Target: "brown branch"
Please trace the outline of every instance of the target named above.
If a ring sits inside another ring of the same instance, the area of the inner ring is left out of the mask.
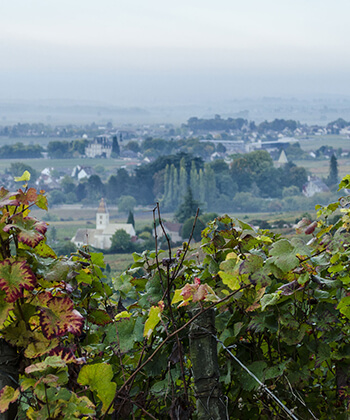
[[[154,231],[155,237],[155,245],[156,263],[159,276],[160,283],[162,288],[163,294],[163,296],[166,292],[164,288],[163,280],[160,268],[159,260],[158,255],[158,238],[156,226],[156,220],[155,215],[156,209],[160,208],[158,202],[157,205],[153,210]]]
[[[171,262],[171,246],[170,241],[167,234],[166,233],[161,217],[159,204],[157,201],[157,206],[158,216],[159,224],[161,227],[167,242],[169,255],[169,259]]]

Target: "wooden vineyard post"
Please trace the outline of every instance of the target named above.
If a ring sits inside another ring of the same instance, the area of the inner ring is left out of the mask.
[[[215,326],[215,319],[214,310],[210,309],[202,314],[191,324],[189,337],[190,341],[190,351],[195,388],[198,420],[225,420],[227,419],[225,402],[221,390],[221,386],[219,380],[220,376],[217,351],[217,343],[213,335],[216,333]]]

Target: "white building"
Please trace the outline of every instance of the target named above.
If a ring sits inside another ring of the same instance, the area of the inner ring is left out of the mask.
[[[96,215],[96,229],[78,229],[75,235],[72,239],[72,242],[79,248],[85,245],[89,245],[96,248],[103,249],[109,249],[111,245],[111,239],[114,233],[118,230],[124,230],[132,237],[136,235],[132,224],[122,223],[110,223],[109,218],[109,213],[103,198],[102,197]]]
[[[85,155],[90,158],[101,157],[111,158],[112,148],[112,139],[110,135],[100,135],[96,137],[95,138],[95,139],[91,141],[85,150]]]

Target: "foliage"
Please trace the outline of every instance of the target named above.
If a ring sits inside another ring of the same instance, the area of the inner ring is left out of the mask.
[[[350,211],[347,198],[324,207],[318,206],[318,221],[303,219],[297,225],[298,236],[283,238],[266,230],[257,231],[242,221],[226,216],[216,218],[202,231],[201,260],[198,250],[191,250],[187,242],[173,254],[169,242],[167,252],[159,250],[156,239],[155,250],[133,254],[134,262],[131,268],[114,280],[112,289],[101,271],[105,268],[102,254],[81,251],[69,257],[57,257],[46,243],[46,225],[29,217],[30,206],[47,207],[45,196],[26,186],[15,193],[0,189],[1,229],[0,263],[1,279],[0,334],[5,341],[16,348],[21,361],[19,385],[0,389],[0,411],[17,402],[21,416],[31,419],[126,418],[196,418],[191,355],[189,351],[189,327],[205,310],[214,309],[216,329],[213,333],[219,349],[220,382],[230,418],[249,419],[268,419],[288,416],[298,418],[347,418],[349,413],[349,352],[350,288],[349,265]],[[342,182],[343,188],[350,184],[348,176]],[[340,209],[342,218],[333,217]]]
[[[333,154],[330,160],[329,174],[327,179],[327,183],[329,186],[333,186],[338,184],[338,163],[335,154]]]
[[[25,145],[22,143],[16,143],[12,145],[4,145],[0,147],[0,159],[10,159],[37,158],[41,158],[43,149],[40,145]]]
[[[193,216],[184,221],[184,223],[182,227],[181,234],[182,238],[186,240],[190,237],[195,220],[195,216]],[[202,231],[205,227],[205,223],[203,223],[202,218],[198,218],[195,224],[195,226],[193,232],[193,238],[196,242],[201,240],[201,233]]]
[[[183,199],[182,203],[177,210],[175,214],[175,218],[178,222],[182,223],[184,222],[191,217],[193,217],[196,213],[199,206],[199,204],[193,197],[192,190],[189,186],[186,193],[186,194]]]
[[[132,244],[130,235],[124,230],[122,229],[118,229],[113,235],[111,239],[111,243],[110,252],[115,253],[124,253],[132,251],[133,247],[133,244]]]
[[[128,216],[127,222],[128,224],[132,224],[135,229],[135,221],[133,212],[130,209]]]
[[[120,197],[120,198],[118,202],[118,211],[121,212],[128,213],[133,211],[135,206],[136,206],[136,201],[134,197],[127,195]]]

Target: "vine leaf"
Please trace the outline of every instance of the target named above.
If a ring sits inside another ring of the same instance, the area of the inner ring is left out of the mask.
[[[2,208],[6,206],[18,206],[20,203],[18,199],[17,198],[18,192],[10,192],[2,187],[1,186],[0,195],[0,208]]]
[[[295,249],[289,241],[285,239],[282,239],[273,244],[270,252],[271,256],[268,261],[272,262],[281,270],[285,273],[293,269],[299,265],[299,260],[295,254]]]
[[[102,326],[112,322],[111,318],[110,317],[107,312],[100,309],[93,309],[95,310],[90,310],[88,314],[88,321],[96,325],[98,325]]]
[[[40,193],[37,197],[36,203],[37,207],[44,210],[48,210],[48,204],[47,197],[41,194]]]
[[[4,292],[1,292],[0,295],[0,325],[4,326],[3,325],[7,318],[10,311],[11,310],[13,309],[14,305],[13,303],[10,303],[6,301],[6,297]]]
[[[350,319],[350,296],[344,296],[340,301],[337,307],[338,310],[345,316],[349,319]]]
[[[161,319],[161,312],[162,312],[164,308],[164,304],[161,300],[158,305],[159,306],[152,306],[150,309],[149,315],[145,323],[144,332],[144,337],[150,338],[154,330],[154,329],[160,321]]]
[[[37,281],[35,276],[25,261],[17,261],[12,258],[10,258],[0,262],[0,289],[4,290],[6,294],[5,300],[10,303],[15,301],[19,298],[23,296],[23,289],[29,290],[33,290]]]
[[[103,406],[102,411],[104,414],[112,401],[115,395],[117,384],[111,381],[113,377],[113,373],[112,366],[108,364],[102,363],[98,363],[96,364],[83,366],[80,372],[77,380],[79,384],[89,386],[92,391],[96,393],[98,397],[102,402]]]
[[[17,182],[25,181],[29,181],[31,177],[31,175],[29,171],[25,170],[22,175],[18,177],[14,177],[14,181]]]
[[[227,254],[226,259],[220,265],[220,270],[218,273],[224,284],[225,284],[232,290],[236,290],[240,288],[240,281],[238,277],[239,275],[239,267],[240,261],[239,257],[234,253],[232,252]]]
[[[3,230],[8,233],[13,227],[19,230],[17,235],[18,241],[23,243],[31,247],[35,247],[42,241],[47,230],[47,224],[36,219],[31,217],[25,217],[20,216],[14,218],[12,224],[9,224],[4,227]]]
[[[57,346],[57,347],[51,350],[50,352],[50,356],[59,356],[64,362],[68,364],[72,363],[77,364],[82,364],[86,363],[86,359],[84,357],[78,358],[77,359],[72,348],[67,347],[63,347]]]
[[[11,387],[6,385],[5,387],[0,390],[0,413],[3,413],[7,411],[9,407],[9,404],[14,402],[18,399],[19,395],[20,394],[19,389],[15,389]]]
[[[44,361],[40,362],[30,365],[25,368],[25,373],[27,374],[39,372],[45,372],[46,370],[50,370],[53,368],[65,368],[66,364],[64,360],[63,360],[58,356],[47,356]]]
[[[55,297],[51,298],[47,303],[47,308],[40,308],[40,323],[44,336],[49,339],[65,335],[64,334],[71,333],[75,335],[80,335],[83,327],[84,319],[82,315],[75,309],[72,300],[68,297]]]
[[[29,344],[26,348],[24,354],[26,357],[32,359],[43,355],[47,353],[51,350],[58,346],[59,343],[58,338],[52,339],[54,340],[49,340],[43,336],[44,335],[38,332],[34,332]]]

